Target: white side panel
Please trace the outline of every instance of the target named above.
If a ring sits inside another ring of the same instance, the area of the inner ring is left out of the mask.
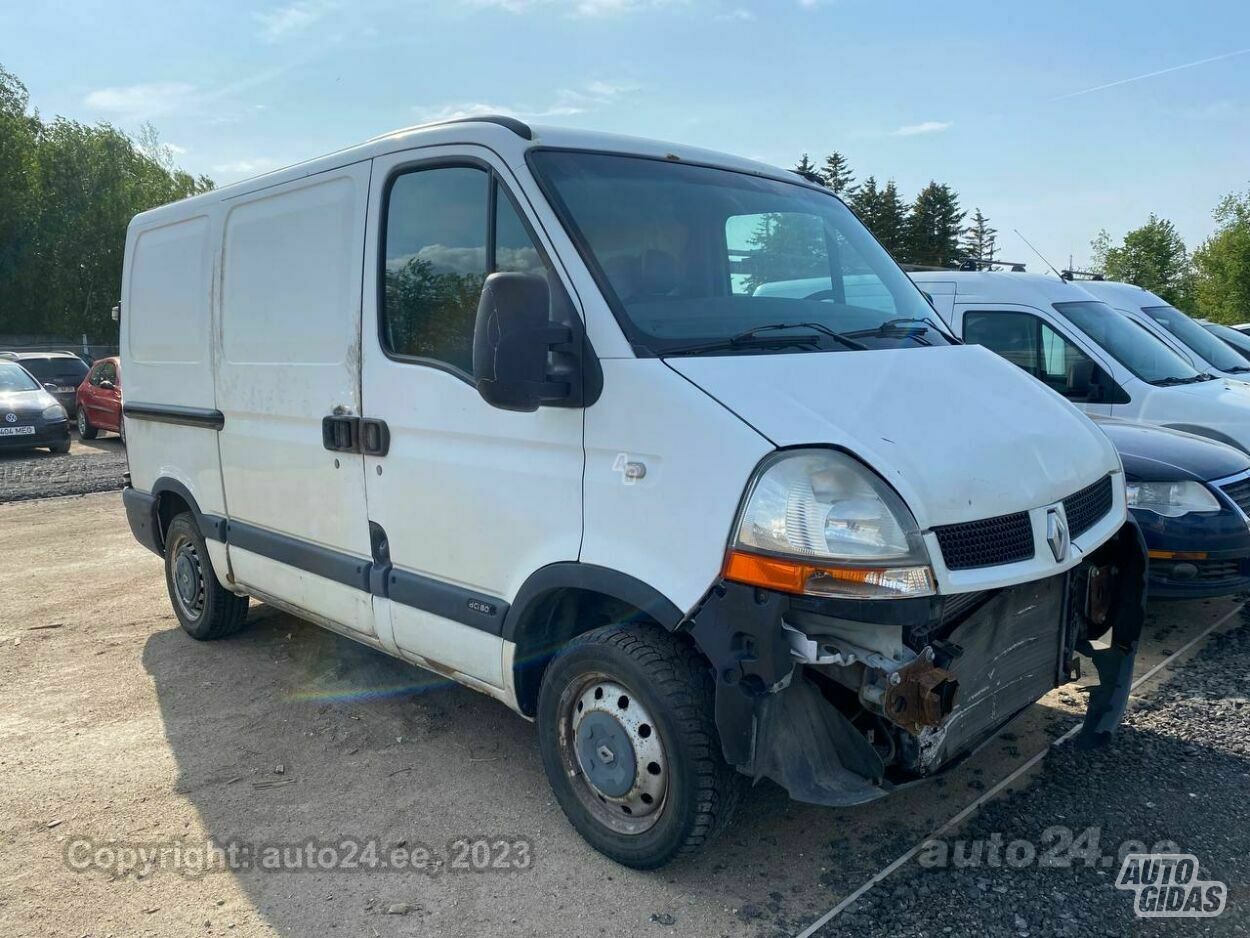
[[[136,221],[130,228],[124,265],[120,348],[122,360],[124,403],[143,403],[213,409],[216,405],[212,368],[211,321],[215,221],[210,207],[203,206],[187,218],[167,217],[145,226]],[[128,462],[135,488],[148,492],[158,478],[168,477],[184,483],[204,512],[221,513],[225,511],[215,430],[127,419]]]
[[[258,589],[298,607],[367,635],[375,635],[371,595],[367,593],[236,547],[230,546],[229,559],[236,581],[240,584]]]
[[[624,572],[656,588],[682,610],[688,612],[720,574],[729,535],[742,495],[756,465],[774,447],[737,417],[657,359],[603,360],[604,386],[602,397],[586,414],[585,532],[580,560]],[[624,477],[625,462],[643,463],[645,476],[635,482]]]
[[[361,457],[327,451],[322,444],[322,419],[336,411],[359,414],[359,344],[361,269],[369,166],[354,165],[228,203],[224,232],[220,335],[219,407],[226,418],[220,441],[229,516],[276,532],[361,557],[370,555]]]
[[[402,656],[410,658],[415,655],[441,666],[486,682],[497,688],[503,688],[502,658],[504,641],[499,637],[412,607],[392,602],[390,604],[394,638]]]

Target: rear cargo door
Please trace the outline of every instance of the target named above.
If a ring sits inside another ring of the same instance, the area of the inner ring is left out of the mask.
[[[360,330],[362,257],[370,166],[366,161],[228,200],[223,234],[217,397],[224,419],[219,441],[229,527],[226,535],[234,577],[251,589],[358,632],[375,634],[367,570],[371,555],[361,456],[340,433],[360,411]]]

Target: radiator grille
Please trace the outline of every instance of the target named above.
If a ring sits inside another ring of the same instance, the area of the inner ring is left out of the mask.
[[[1245,513],[1250,515],[1250,478],[1241,480],[1222,485],[1222,491]]]
[[[1113,492],[1111,476],[1107,476],[1062,501],[1067,519],[1070,538],[1076,538],[1091,528],[1109,512],[1113,503]]]
[[[1035,550],[1030,519],[1026,511],[994,518],[936,527],[934,529],[947,568],[951,570],[964,570],[1022,561],[1033,557]]]

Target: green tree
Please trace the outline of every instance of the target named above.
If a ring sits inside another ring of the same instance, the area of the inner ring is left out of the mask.
[[[1151,291],[1182,310],[1191,311],[1195,309],[1193,268],[1183,240],[1171,222],[1152,213],[1145,225],[1128,232],[1120,245],[1113,244],[1109,234],[1104,229],[1091,243],[1094,261],[1110,280],[1128,282]]]
[[[173,151],[161,145],[154,129],[146,126],[136,141],[108,124],[88,125],[60,118],[45,123],[30,107],[26,89],[16,77],[0,67],[0,333],[57,334],[71,339],[83,333],[93,340],[116,341],[116,326],[109,313],[119,296],[126,227],[135,213],[212,188],[211,179],[193,177],[175,167]]]
[[[886,250],[897,259],[903,260],[907,241],[906,208],[900,196],[895,181],[890,179],[884,187],[879,187],[874,176],[869,176],[850,196],[849,205]]]
[[[795,167],[794,172],[806,177],[819,177],[819,173],[816,164],[812,163],[807,153],[803,153],[801,159]]]
[[[971,223],[963,230],[963,238],[960,245],[961,253],[967,257],[992,261],[996,252],[996,240],[997,230],[989,225],[989,220],[982,213],[978,206],[974,212]]]
[[[1216,231],[1194,252],[1193,262],[1196,269],[1195,288],[1197,309],[1203,316],[1227,323],[1239,323],[1250,320],[1250,192],[1225,196],[1213,214],[1218,226]]]
[[[819,175],[825,186],[836,194],[846,197],[852,196],[855,190],[854,184],[854,177],[847,160],[841,153],[834,151],[826,157],[823,165],[819,171]]]
[[[936,266],[947,266],[957,258],[961,226],[965,213],[960,211],[957,196],[949,186],[931,181],[916,197],[907,220],[907,231],[905,259],[913,263]]]

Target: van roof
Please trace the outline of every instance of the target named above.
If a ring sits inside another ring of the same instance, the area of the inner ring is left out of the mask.
[[[1048,274],[1016,272],[986,271],[919,271],[908,273],[912,280],[925,289],[938,284],[953,286],[953,291],[961,300],[1048,306],[1053,303],[1089,301],[1095,299],[1084,287]]]
[[[1130,283],[1104,280],[1098,281],[1082,282],[1082,286],[1095,297],[1119,308],[1138,311],[1145,307],[1156,306],[1166,306],[1170,304],[1150,291]]]
[[[133,220],[144,224],[170,212],[170,206],[177,205],[179,215],[197,203],[210,204],[343,166],[404,150],[437,145],[470,144],[487,147],[505,156],[517,157],[529,149],[539,147],[586,150],[643,156],[716,166],[816,187],[789,170],[732,155],[685,145],[637,137],[567,128],[528,125],[514,118],[484,115],[397,129],[352,146],[141,213]]]

